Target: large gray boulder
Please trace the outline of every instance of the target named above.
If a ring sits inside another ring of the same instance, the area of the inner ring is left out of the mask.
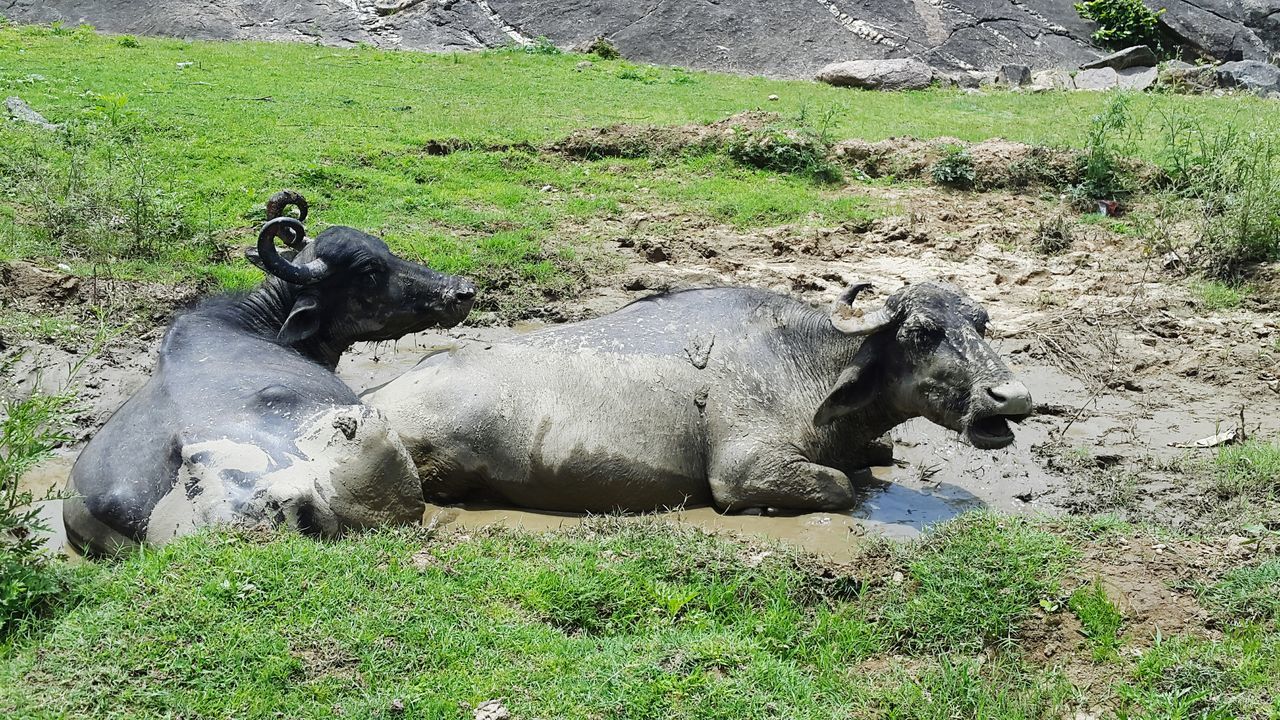
[[[915,59],[886,59],[849,61],[831,64],[820,70],[816,77],[819,81],[839,87],[849,87],[873,90],[914,90],[926,88],[933,82],[933,70],[927,65]]]
[[[1280,50],[1280,9],[1274,0],[1162,0],[1151,5],[1166,8],[1159,20],[1162,30],[1179,43],[1195,53],[1209,58],[1226,61],[1245,60],[1267,60],[1270,54]]]
[[[1271,92],[1280,92],[1280,68],[1264,62],[1246,60],[1226,63],[1217,67],[1216,76],[1219,85],[1223,87],[1245,89],[1264,94]]]

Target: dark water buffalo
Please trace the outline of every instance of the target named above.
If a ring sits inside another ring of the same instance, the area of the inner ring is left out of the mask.
[[[91,552],[109,552],[144,541],[159,542],[215,522],[242,525],[287,524],[308,533],[333,534],[350,527],[418,521],[424,508],[419,483],[405,450],[380,414],[367,407],[333,372],[342,353],[356,341],[389,340],[436,325],[453,326],[465,318],[473,302],[473,284],[396,257],[380,239],[347,227],[331,227],[307,243],[301,221],[281,216],[267,223],[250,258],[270,274],[263,284],[247,295],[215,297],[175,319],[163,339],[155,372],[143,388],[121,407],[88,444],[73,467],[68,489],[79,497],[65,502],[64,516],[70,540]],[[267,208],[271,218],[285,202],[297,203],[305,219],[305,202],[297,195],[277,194]],[[286,241],[297,252],[276,250],[275,239]]]
[[[998,449],[1014,441],[1008,422],[1024,419],[1033,408],[1030,394],[983,339],[988,313],[953,286],[925,282],[902,288],[876,310],[851,318],[861,284],[847,290],[830,316],[792,299],[754,289],[732,288],[689,290],[646,298],[602,318],[548,329],[499,344],[471,343],[427,357],[414,369],[363,398],[384,412],[415,458],[428,498],[444,501],[487,498],[540,509],[567,511],[639,510],[711,502],[724,511],[843,509],[856,499],[849,475],[864,470],[877,437],[917,415],[954,430],[978,448]]]

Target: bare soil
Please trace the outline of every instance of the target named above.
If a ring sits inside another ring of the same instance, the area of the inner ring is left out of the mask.
[[[559,237],[589,243],[601,257],[586,289],[576,297],[550,302],[536,313],[543,321],[570,321],[609,312],[639,297],[674,288],[723,284],[760,286],[824,305],[853,280],[868,279],[883,296],[905,283],[937,279],[953,282],[986,305],[992,315],[993,342],[1035,394],[1037,415],[1021,426],[1015,446],[997,453],[974,450],[946,431],[918,419],[895,430],[897,465],[878,469],[861,505],[850,513],[773,518],[729,518],[704,509],[680,510],[680,519],[720,529],[785,537],[835,557],[849,558],[867,534],[904,536],[968,510],[987,507],[1006,512],[1082,513],[1109,512],[1182,530],[1228,532],[1240,519],[1217,516],[1201,478],[1214,451],[1171,448],[1243,424],[1248,435],[1275,436],[1280,430],[1280,330],[1275,273],[1264,270],[1241,308],[1207,311],[1177,263],[1151,253],[1126,225],[1109,221],[1086,225],[1054,194],[952,191],[926,185],[848,185],[839,192],[866,198],[870,207],[890,207],[887,216],[830,227],[806,223],[746,230],[661,208],[631,209],[615,217],[562,228]],[[164,324],[175,309],[193,301],[203,290],[79,278],[15,262],[0,268],[0,308],[95,322],[94,305],[108,303],[110,322],[125,329],[112,334],[78,374],[85,411],[77,419],[77,441],[84,441],[148,377]],[[19,391],[32,386],[57,387],[85,347],[64,342],[10,338],[0,341],[0,365]],[[339,373],[361,390],[412,367],[424,351],[451,338],[429,333],[388,344],[356,348],[342,363]],[[846,163],[894,164],[903,176],[937,152],[938,144],[906,140],[842,145]],[[997,173],[1034,155],[1038,164],[1068,162],[1055,153],[992,140],[969,148],[986,187],[1004,186]],[[656,153],[651,130],[620,126],[568,138],[558,152],[627,154],[632,143]],[[501,508],[432,510],[462,526],[501,521],[543,529],[578,520]],[[762,128],[773,121],[767,113],[731,118],[720,126],[677,128],[661,135],[659,149],[708,141],[736,127]],[[1045,226],[1064,219],[1069,237],[1065,252],[1049,256],[1038,251]],[[450,335],[497,338],[538,325],[525,322],[507,328],[463,327]],[[41,491],[65,472],[60,468],[33,474],[32,487]],[[1280,510],[1254,508],[1263,524],[1280,526]]]

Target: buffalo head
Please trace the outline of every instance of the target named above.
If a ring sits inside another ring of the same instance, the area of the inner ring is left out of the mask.
[[[256,250],[246,255],[254,264],[294,288],[293,300],[277,337],[288,345],[318,337],[339,345],[360,341],[391,340],[435,326],[452,327],[467,317],[475,298],[475,286],[467,279],[445,274],[395,256],[381,239],[349,227],[333,226],[320,233],[314,240],[307,241],[301,219],[306,217],[306,203],[296,192],[276,194],[268,204],[269,220],[260,232]],[[300,219],[279,215],[287,203],[299,207]],[[292,249],[282,252],[275,247],[277,238]]]
[[[862,339],[852,359],[818,409],[814,419],[819,426],[877,401],[888,412],[909,417],[921,416],[961,434],[970,444],[983,449],[999,449],[1015,440],[1008,421],[1020,422],[1032,412],[1032,398],[1026,386],[1017,380],[984,338],[989,316],[983,308],[952,285],[928,282],[904,287],[889,297],[882,307],[859,314],[853,304],[859,292],[870,287],[867,283],[852,286],[836,301],[831,322],[839,331]]]

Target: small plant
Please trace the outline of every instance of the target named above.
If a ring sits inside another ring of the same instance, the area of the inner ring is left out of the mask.
[[[1081,18],[1098,23],[1099,29],[1092,34],[1092,38],[1101,44],[1114,47],[1126,47],[1143,43],[1159,48],[1158,22],[1165,10],[1152,11],[1140,0],[1085,0],[1073,6]]]
[[[1238,445],[1232,445],[1221,447],[1214,461],[1212,488],[1217,495],[1224,499],[1245,498],[1262,500],[1275,498],[1280,492],[1280,445],[1256,440],[1250,440]]]
[[[1040,220],[1036,235],[1033,240],[1034,248],[1043,255],[1055,255],[1063,252],[1070,248],[1073,242],[1072,224],[1064,214],[1060,212],[1048,218]]]
[[[1068,600],[1068,606],[1080,621],[1084,632],[1092,647],[1095,660],[1104,661],[1114,658],[1119,642],[1118,633],[1123,621],[1122,615],[1108,597],[1099,578],[1092,583],[1075,591]]]
[[[1280,620],[1280,558],[1271,558],[1256,565],[1237,568],[1228,572],[1217,582],[1201,591],[1201,595],[1233,622],[1241,620]]]
[[[133,49],[141,47],[140,43],[136,37],[132,35],[122,35],[117,39],[117,43],[120,47]]]
[[[596,55],[602,59],[609,60],[618,59],[622,57],[620,52],[605,36],[601,35],[596,37],[586,48],[586,53]]]
[[[827,157],[829,145],[825,133],[808,126],[801,121],[799,128],[776,126],[754,131],[737,128],[726,142],[725,149],[730,158],[745,165],[778,172],[805,174],[823,181],[834,181],[841,177],[838,170]]]
[[[1215,310],[1232,309],[1240,306],[1250,290],[1243,286],[1225,283],[1220,281],[1206,281],[1195,286],[1204,307],[1209,310]]]
[[[1190,201],[1199,217],[1200,237],[1192,252],[1195,265],[1212,279],[1238,280],[1253,264],[1280,259],[1280,132],[1275,129],[1245,132],[1234,122],[1228,122],[1213,131],[1206,130],[1199,121],[1178,113],[1164,119],[1165,163],[1173,192]]]
[[[539,36],[531,43],[523,47],[526,53],[538,55],[558,55],[563,53],[547,36]]]
[[[976,181],[976,174],[972,158],[965,148],[958,146],[950,146],[945,149],[943,157],[936,162],[930,169],[930,175],[934,182],[940,185],[960,189],[969,189],[973,187]]]
[[[67,430],[74,400],[70,393],[48,395],[37,393],[24,398],[6,401],[0,408],[3,417],[0,421],[0,638],[12,631],[17,621],[37,611],[62,589],[62,583],[43,548],[43,534],[49,531],[33,502],[37,500],[30,491],[20,490],[19,483],[24,474],[51,453],[54,448],[70,440]]]
[[[1131,190],[1134,182],[1122,163],[1122,140],[1118,137],[1128,129],[1131,121],[1129,109],[1130,98],[1122,94],[1113,97],[1103,111],[1091,119],[1086,138],[1086,148],[1077,161],[1077,170],[1081,181],[1071,188],[1069,193],[1077,209],[1088,210],[1093,209],[1097,200],[1111,200],[1126,196]]]

